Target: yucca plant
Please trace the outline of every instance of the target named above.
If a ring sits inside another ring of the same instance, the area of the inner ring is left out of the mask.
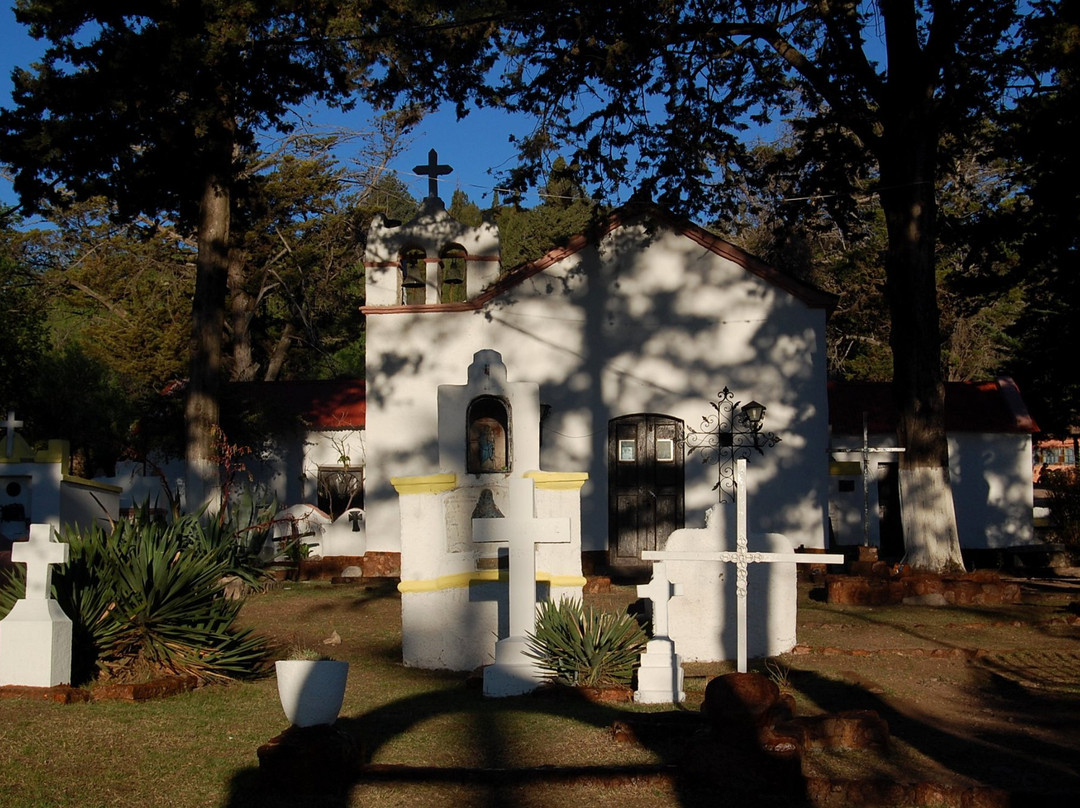
[[[241,603],[224,599],[220,579],[231,571],[228,553],[204,547],[192,537],[203,535],[195,517],[181,517],[171,524],[150,520],[118,523],[110,534],[97,527],[84,532],[66,529],[62,538],[70,547],[68,565],[53,573],[53,595],[73,622],[73,681],[80,683],[93,679],[100,671],[122,680],[170,673],[191,674],[204,681],[247,677],[259,672],[267,655],[266,641],[248,631],[236,631],[232,627]],[[0,588],[0,613],[6,613],[23,590],[21,569]]]
[[[643,629],[631,615],[600,611],[584,606],[580,600],[563,597],[558,603],[547,601],[539,605],[535,633],[527,636],[527,653],[557,682],[573,686],[600,687],[615,685],[629,685],[647,639]]]

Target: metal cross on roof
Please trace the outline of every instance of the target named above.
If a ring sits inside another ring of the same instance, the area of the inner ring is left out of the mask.
[[[428,198],[434,198],[438,197],[438,177],[452,172],[452,167],[448,165],[442,165],[438,164],[437,153],[435,149],[430,149],[428,157],[428,163],[419,165],[414,167],[414,172],[422,176],[428,176],[429,182]]]

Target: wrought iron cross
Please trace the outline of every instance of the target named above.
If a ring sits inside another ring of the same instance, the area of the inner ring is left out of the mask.
[[[427,176],[429,180],[428,198],[434,198],[438,197],[438,177],[451,173],[453,169],[448,165],[440,165],[438,161],[436,149],[430,149],[428,157],[428,163],[419,165],[414,167],[414,172],[422,176]]]
[[[762,421],[766,407],[753,401],[740,408],[742,401],[736,401],[733,392],[726,386],[718,395],[718,400],[710,403],[715,413],[703,417],[700,428],[687,427],[685,440],[688,455],[700,449],[703,463],[718,462],[718,479],[712,490],[719,490],[719,502],[724,503],[729,501],[724,495],[734,495],[737,490],[737,482],[734,471],[734,464],[737,459],[747,459],[754,450],[764,456],[764,448],[774,446],[782,440],[775,433],[762,431]]]

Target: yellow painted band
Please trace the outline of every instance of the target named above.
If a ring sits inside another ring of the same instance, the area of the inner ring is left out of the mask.
[[[854,461],[831,461],[829,465],[829,472],[831,476],[859,476],[862,472],[862,467],[860,462]]]
[[[83,478],[71,475],[63,474],[61,478],[63,482],[81,485],[85,487],[118,494],[123,492],[123,488],[115,485]]]
[[[523,476],[534,479],[535,488],[545,490],[579,490],[588,479],[588,473],[582,472],[552,472],[532,471],[527,473]]]
[[[443,473],[440,474],[410,477],[394,477],[390,479],[391,484],[400,495],[432,494],[457,488],[457,475],[453,473]]]
[[[402,581],[398,584],[398,591],[404,593],[417,593],[439,591],[465,587],[507,579],[506,571],[494,570],[482,570],[441,576],[435,579]],[[584,576],[564,575],[553,575],[539,570],[535,579],[556,587],[583,587],[587,581]]]

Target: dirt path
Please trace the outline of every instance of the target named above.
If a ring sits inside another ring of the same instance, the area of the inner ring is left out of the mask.
[[[792,691],[805,712],[872,709],[888,721],[892,744],[887,754],[816,755],[808,759],[809,774],[859,778],[878,777],[908,783],[923,780],[952,785],[985,785],[1015,794],[1080,793],[1080,577],[1055,581],[1022,581],[1023,603],[1009,606],[980,608],[909,606],[883,607],[837,607],[819,602],[817,590],[807,586],[801,590],[797,649],[782,659]]]
[[[956,787],[982,786],[1002,791],[1015,804],[1044,803],[1045,796],[1080,796],[1080,570],[1066,570],[1053,579],[1015,579],[1022,587],[1022,603],[997,607],[839,606],[824,603],[824,588],[804,583],[799,587],[798,646],[766,669],[760,660],[755,668],[776,678],[795,696],[800,715],[872,709],[888,722],[892,744],[886,752],[811,753],[803,764],[807,777],[916,783],[927,782]],[[688,700],[699,700],[708,678],[732,669],[731,665],[686,665]],[[612,607],[621,595],[614,593],[602,605]]]

